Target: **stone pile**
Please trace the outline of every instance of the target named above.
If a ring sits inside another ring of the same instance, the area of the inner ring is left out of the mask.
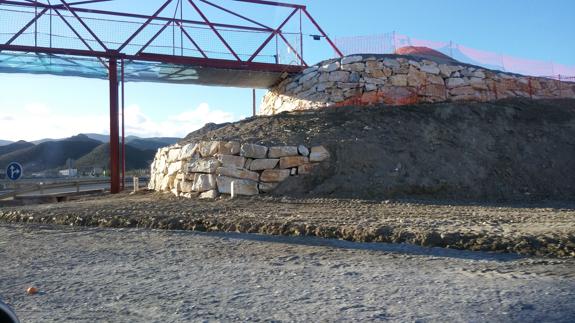
[[[235,141],[207,141],[196,143],[190,143],[182,146],[177,144],[172,146],[159,149],[151,166],[151,176],[148,188],[158,191],[170,191],[177,196],[188,197],[215,198],[220,194],[231,194],[233,185],[234,194],[248,196],[271,192],[282,182],[291,176],[310,174],[318,164],[330,159],[330,153],[322,146],[318,146],[309,148],[304,145],[294,146],[279,146],[269,147],[261,145],[246,143],[241,144]]]
[[[490,101],[508,98],[520,97],[536,99],[541,98],[575,98],[575,83],[543,78],[531,77],[485,69],[456,62],[439,62],[408,56],[380,55],[378,56],[350,56],[337,60],[330,60],[311,67],[297,75],[289,76],[265,95],[260,114],[270,115],[286,111],[314,109],[333,106],[386,104],[393,105],[457,101]]]

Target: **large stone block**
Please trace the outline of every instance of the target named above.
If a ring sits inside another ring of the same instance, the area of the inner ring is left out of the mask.
[[[202,158],[203,157],[211,157],[216,155],[219,151],[220,146],[221,142],[217,141],[204,141],[199,143],[199,152]]]
[[[323,72],[330,72],[338,70],[340,68],[340,64],[339,62],[336,62],[332,63],[321,66],[319,70]]]
[[[221,166],[221,162],[218,160],[213,158],[209,158],[207,159],[200,159],[193,162],[189,164],[188,168],[188,172],[195,173],[204,173],[211,174],[215,173],[216,169]]]
[[[465,79],[461,78],[449,78],[446,83],[447,88],[450,89],[465,86],[467,83]]]
[[[219,167],[216,171],[216,174],[219,175],[241,179],[247,179],[255,181],[259,181],[259,174],[256,172],[254,172],[242,169],[232,168],[223,167]]]
[[[179,157],[177,158],[180,160],[186,160],[197,159],[199,146],[198,144],[190,143],[185,145],[181,148]]]
[[[168,171],[167,175],[170,176],[174,175],[180,171],[182,170],[182,162],[181,161],[175,162],[174,162],[168,165]]]
[[[421,71],[426,73],[436,75],[440,74],[440,70],[438,66],[437,68],[437,65],[429,64],[422,64],[420,68]]]
[[[173,148],[169,150],[168,155],[167,161],[170,163],[174,162],[180,159],[179,158],[179,157],[181,149],[180,147],[176,147],[178,148]]]
[[[239,155],[241,146],[239,142],[235,141],[229,141],[227,142],[220,142],[219,149],[218,153],[224,155]]]
[[[266,158],[268,150],[269,149],[265,146],[254,144],[253,144],[246,143],[241,145],[241,150],[240,155],[244,157],[252,158],[257,159]]]
[[[244,195],[248,196],[255,195],[259,194],[258,183],[254,181],[242,179],[238,179],[230,177],[224,176],[218,176],[216,180],[219,193],[226,194],[231,194],[231,186],[233,181],[235,194],[240,195]]]
[[[218,155],[217,159],[221,162],[222,166],[222,167],[235,168],[239,169],[244,168],[244,167],[246,163],[246,159],[245,157],[229,155]]]
[[[198,192],[203,192],[211,190],[216,189],[216,176],[212,174],[196,174],[194,179],[193,186],[193,191]]]
[[[315,146],[317,147],[312,147],[310,155],[310,158],[309,158],[311,162],[321,162],[330,158],[330,154],[328,150],[325,147],[321,146]]]
[[[357,56],[357,55],[355,56],[348,56],[341,59],[341,64],[343,65],[347,64],[351,64],[362,61],[363,60],[362,56]]]
[[[419,70],[414,67],[410,67],[407,79],[408,86],[409,86],[417,87],[427,83],[427,74]]]
[[[298,154],[298,147],[294,146],[278,146],[276,147],[270,147],[268,153],[268,157],[271,158],[277,158],[291,156],[297,156]]]
[[[401,75],[394,75],[389,78],[390,82],[393,86],[407,86],[407,75],[403,75],[399,74]]]
[[[350,73],[345,71],[335,71],[330,73],[329,72],[329,76],[328,80],[331,82],[348,82],[350,77]]]
[[[292,168],[297,167],[304,164],[309,163],[309,159],[308,157],[300,156],[292,156],[288,157],[284,157],[280,158],[280,168],[283,169]]]
[[[279,161],[279,159],[254,159],[256,160],[252,160],[249,169],[253,171],[257,171],[269,169],[273,169],[278,165]]]
[[[289,169],[276,169],[272,170],[266,170],[262,172],[260,179],[263,182],[281,182],[285,180],[290,176],[291,170]]]

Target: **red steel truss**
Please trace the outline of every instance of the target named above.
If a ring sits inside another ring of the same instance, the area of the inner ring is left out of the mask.
[[[302,27],[302,17],[307,18],[319,33],[313,37],[325,40],[339,56],[344,56],[303,5],[292,4],[261,0],[161,0],[158,9],[150,15],[95,9],[94,4],[109,2],[114,0],[0,0],[0,11],[13,12],[19,28],[14,29],[13,23],[9,27],[8,22],[0,21],[0,34],[6,34],[10,30],[6,41],[0,41],[0,52],[13,52],[97,58],[108,71],[110,98],[110,129],[111,193],[118,193],[123,186],[120,181],[124,166],[120,164],[119,112],[119,83],[124,80],[124,62],[131,61],[150,62],[207,68],[269,72],[299,72],[307,66],[303,53],[304,47]],[[256,19],[226,7],[225,3],[238,2],[265,7],[288,9],[291,13],[276,27],[271,27]],[[268,35],[253,52],[240,53],[222,33],[230,31]],[[90,25],[91,20],[110,25],[112,30],[115,23],[138,24],[137,29],[126,37],[109,40],[97,29]],[[280,63],[276,52],[274,63],[267,62],[262,53],[265,48],[273,45],[273,39],[276,45],[281,41],[297,59],[287,64]],[[73,33],[73,39],[83,45],[58,46],[52,43],[53,36],[52,25],[57,19]],[[170,54],[153,49],[153,42],[170,27],[173,35],[177,31],[180,38],[179,45],[174,37]],[[189,29],[194,27],[211,31],[209,43],[219,42],[224,47],[218,54],[201,44]],[[215,23],[198,3],[233,16],[247,24]],[[289,23],[293,23],[295,19],[299,20],[299,43],[295,44],[288,39],[288,32],[283,29]],[[183,5],[202,19],[198,20],[183,19]],[[180,17],[176,17],[177,10],[172,16],[165,16],[165,9],[174,3],[179,8]],[[30,16],[29,20],[23,24],[16,17],[19,13]],[[184,51],[183,41],[189,42],[192,46],[191,50]],[[49,36],[49,44],[39,42],[39,38]],[[48,27],[39,23],[42,18],[49,21]],[[160,29],[153,32],[144,32],[152,26]],[[122,107],[123,112],[123,86],[121,87]]]

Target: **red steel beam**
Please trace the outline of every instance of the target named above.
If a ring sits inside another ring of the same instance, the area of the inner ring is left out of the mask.
[[[159,30],[154,35],[136,54],[136,56],[140,54],[156,39],[171,23],[170,21],[169,21],[165,23],[163,27]]]
[[[87,42],[75,29],[65,18],[57,9],[53,9],[62,20],[72,31],[85,46],[91,51],[93,51],[93,48]],[[103,66],[107,68],[107,66],[104,61],[100,58],[98,58],[103,65]]]
[[[8,40],[5,44],[5,45],[9,45],[21,35],[22,35],[22,33],[38,20],[48,9],[49,8],[45,8],[39,13],[31,20],[21,29]]]
[[[234,0],[232,1],[250,3],[264,5],[276,6],[283,7],[287,7],[300,9],[304,9],[307,7],[303,5],[291,4],[272,1],[256,0]]]
[[[116,194],[120,192],[120,174],[119,167],[120,163],[119,150],[119,112],[118,105],[119,101],[118,88],[118,83],[117,58],[111,58],[109,62],[109,76],[110,122],[110,151],[111,185],[110,190],[112,194]]]
[[[218,5],[206,0],[200,0],[200,1],[209,5],[216,8],[233,15],[247,21],[257,25],[270,31],[274,30],[270,27],[260,23],[254,20],[237,13],[231,10],[230,10]]]
[[[308,66],[306,62],[305,62],[303,58],[298,52],[289,42],[283,35],[280,31],[279,35],[286,44],[295,54],[302,64],[303,65],[307,67]]]
[[[83,20],[73,9],[69,7],[65,0],[60,0],[65,7],[80,23],[90,34],[98,43],[104,50],[108,50],[108,49],[105,45],[95,33],[87,26]]]
[[[152,18],[153,20],[166,21],[174,19],[172,18],[159,16],[155,17],[149,15],[137,14],[126,13],[118,12],[95,9],[77,8],[73,8],[76,12],[96,14],[129,18],[147,19]],[[216,27],[236,29],[244,30],[249,31],[254,31],[265,32],[269,31],[269,29],[250,26],[237,25],[231,24],[217,23],[213,22],[212,25]],[[7,0],[0,0],[0,4],[4,3],[9,4],[21,6],[34,8],[36,6],[33,4],[24,3]],[[196,25],[209,26],[207,23],[201,21],[191,20],[187,20],[185,19],[180,21],[183,23],[187,23]],[[39,4],[38,7],[45,7],[50,8],[50,6],[44,4],[42,5]],[[59,9],[64,8],[60,5],[56,6],[52,6],[52,8],[57,8]]]
[[[202,55],[204,58],[208,58],[208,56],[206,54],[191,36],[185,29],[183,25],[179,22],[177,22],[178,25],[183,33],[191,42]]]
[[[254,60],[257,56],[273,38],[278,32],[280,30],[284,27],[295,14],[299,9],[294,9],[292,12],[282,23],[262,44],[254,53],[248,60],[250,62]]]
[[[125,66],[123,58],[121,61],[121,127],[122,149],[122,160],[121,183],[121,191],[125,190],[125,184],[126,162],[126,154],[125,131]]]
[[[308,18],[312,23],[318,30],[326,39],[328,42],[340,57],[341,57],[345,56],[343,54],[335,44],[329,37],[315,20],[308,12],[305,8],[303,11]]]
[[[143,24],[120,46],[117,50],[119,52],[133,40],[145,27],[149,25],[152,20],[157,19],[157,15],[158,15],[174,0],[167,0],[153,15],[148,17],[147,21]]]
[[[205,22],[206,23],[207,23],[214,33],[220,40],[224,45],[236,59],[236,60],[241,61],[241,59],[217,30],[214,25],[210,22],[203,12],[199,9],[193,1],[194,0],[188,0],[188,1]]]

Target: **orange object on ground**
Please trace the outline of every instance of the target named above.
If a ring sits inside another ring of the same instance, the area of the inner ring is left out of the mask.
[[[34,287],[29,287],[26,291],[27,294],[29,295],[33,295],[38,293],[38,289]]]

